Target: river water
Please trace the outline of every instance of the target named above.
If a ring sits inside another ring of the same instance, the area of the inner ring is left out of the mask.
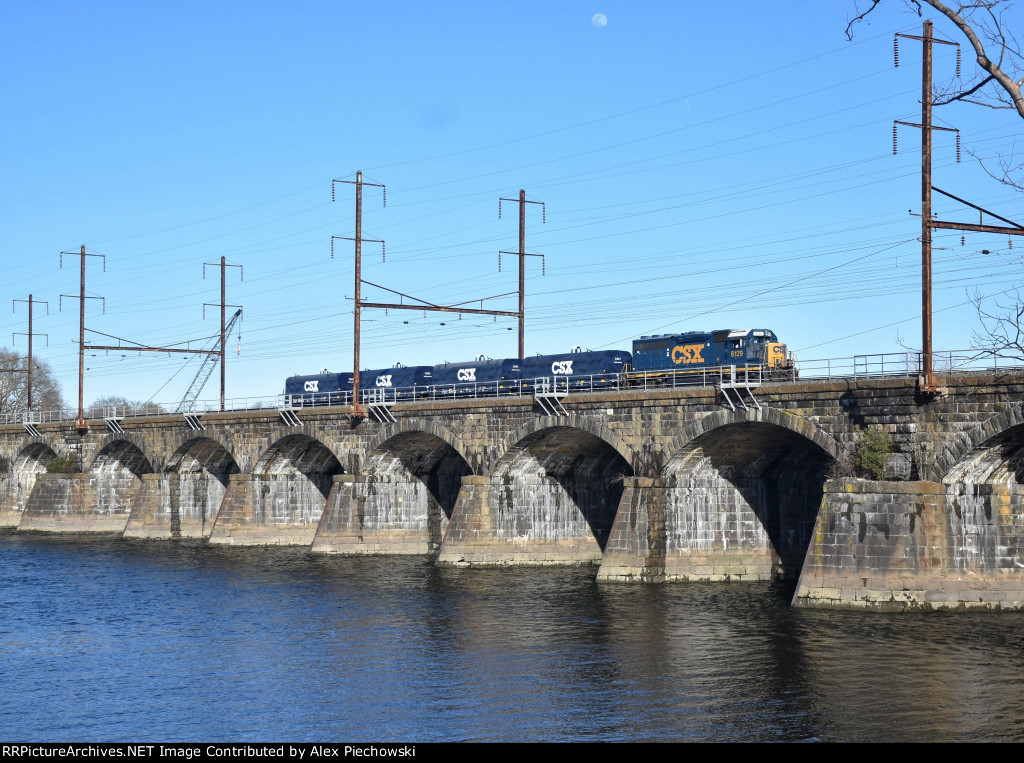
[[[5,741],[868,741],[1024,741],[1024,613],[886,614],[793,610],[784,586],[759,583],[638,585],[596,583],[594,568],[442,569],[425,557],[315,557],[300,549],[235,549],[187,543],[0,533],[0,737]]]

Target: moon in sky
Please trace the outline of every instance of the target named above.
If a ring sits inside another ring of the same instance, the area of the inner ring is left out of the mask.
[[[597,13],[592,17],[591,22],[594,26],[598,28],[604,28],[607,24],[607,17],[601,13]]]

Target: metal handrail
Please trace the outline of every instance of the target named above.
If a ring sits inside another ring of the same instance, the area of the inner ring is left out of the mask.
[[[730,366],[688,371],[675,370],[580,376],[537,377],[531,379],[361,390],[361,401],[376,404],[481,398],[532,397],[538,389],[575,394],[631,389],[646,390],[668,387],[717,387],[730,373]],[[903,352],[855,356],[851,358],[799,360],[790,370],[774,371],[754,366],[737,366],[737,381],[747,384],[784,383],[846,379],[915,378],[922,372],[921,352]],[[935,352],[932,360],[935,372],[942,375],[1024,368],[1024,359],[1000,355],[1000,350],[956,350]],[[224,411],[276,410],[296,408],[351,405],[353,394],[349,391],[233,398],[225,401]],[[221,411],[219,400],[195,401],[186,411],[171,413],[178,403],[158,405],[151,403],[140,406],[106,406],[87,409],[86,418],[91,420],[120,419],[147,416],[197,414]],[[0,425],[39,424],[76,421],[78,410],[67,407],[54,410],[0,413]]]

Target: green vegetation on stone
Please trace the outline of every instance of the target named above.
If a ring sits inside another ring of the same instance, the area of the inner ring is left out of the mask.
[[[851,460],[853,465],[861,475],[876,480],[884,479],[886,459],[893,449],[892,441],[886,432],[878,430],[867,430],[861,435],[856,444]]]

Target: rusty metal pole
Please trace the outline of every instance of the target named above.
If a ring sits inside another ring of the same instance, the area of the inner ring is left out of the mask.
[[[353,393],[352,416],[362,416],[362,411],[359,400],[360,392],[359,376],[360,362],[360,319],[361,297],[361,232],[362,186],[362,172],[358,171],[356,175],[356,209],[354,285],[355,289],[354,302],[354,349],[353,372]]]
[[[526,205],[525,190],[521,189],[519,193],[519,295],[518,338],[518,356],[521,361],[525,358],[525,215]]]
[[[85,246],[81,245],[80,280],[80,320],[78,398],[78,417],[76,423],[77,430],[85,430],[84,407],[84,324],[85,302]]]
[[[923,25],[922,108],[922,167],[921,176],[922,190],[921,233],[922,255],[922,338],[923,342],[922,375],[919,384],[922,392],[933,392],[936,388],[933,371],[932,314],[932,135],[932,25],[931,20],[926,20]]]
[[[220,329],[220,411],[225,411],[225,389],[226,373],[225,362],[226,358],[225,345],[226,338],[225,334],[226,286],[226,269],[225,258],[223,255],[220,259],[221,289],[221,297],[220,312],[221,316]]]
[[[32,359],[33,353],[32,351],[33,295],[29,293],[28,302],[28,309],[29,313],[28,324],[28,354],[27,377],[27,410],[30,415],[32,409]]]

